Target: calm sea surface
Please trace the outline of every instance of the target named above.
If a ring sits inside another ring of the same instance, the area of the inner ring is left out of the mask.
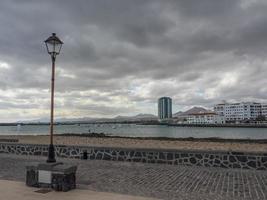
[[[118,136],[137,137],[160,137],[181,138],[190,137],[201,138],[218,137],[222,138],[239,139],[267,139],[267,128],[242,128],[220,127],[179,127],[159,125],[147,125],[125,124],[78,124],[76,125],[55,125],[54,131],[56,134],[71,133],[87,133],[91,132],[100,133],[104,133],[110,135]],[[0,126],[0,135],[44,135],[49,133],[49,125],[23,125],[21,126]]]

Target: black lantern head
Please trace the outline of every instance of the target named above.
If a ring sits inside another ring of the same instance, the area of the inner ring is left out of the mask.
[[[48,54],[52,55],[54,57],[59,54],[63,43],[56,35],[56,33],[52,33],[52,37],[51,35],[47,40],[43,41],[45,42]]]

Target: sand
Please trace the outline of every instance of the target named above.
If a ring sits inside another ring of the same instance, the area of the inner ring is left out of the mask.
[[[254,152],[267,152],[267,144],[251,142],[222,141],[221,142],[215,141],[191,141],[169,140],[141,139],[125,138],[108,138],[90,137],[68,136],[54,136],[54,144],[59,145],[79,145],[86,146],[109,147],[134,148],[147,148],[164,149],[187,150],[208,150],[231,151]],[[40,144],[49,144],[49,136],[5,136],[1,135],[0,139],[18,139],[19,143]]]

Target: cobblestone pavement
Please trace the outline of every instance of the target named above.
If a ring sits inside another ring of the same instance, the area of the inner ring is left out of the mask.
[[[63,162],[77,164],[78,168],[77,177],[78,187],[98,191],[112,192],[126,194],[141,196],[152,197],[169,200],[189,199],[192,200],[210,199],[215,200],[227,199],[244,200],[262,200],[267,199],[267,171],[244,170],[215,168],[177,166],[159,164],[147,164],[126,162],[77,160],[78,159],[57,159]],[[6,154],[0,154],[0,179],[17,180],[25,181],[25,166],[42,161],[46,161],[44,157],[25,156],[21,156]]]

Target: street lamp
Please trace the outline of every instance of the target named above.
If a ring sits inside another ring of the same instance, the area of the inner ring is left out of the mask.
[[[51,56],[52,62],[52,69],[51,88],[51,104],[50,127],[50,144],[48,150],[48,156],[47,163],[52,163],[56,162],[55,155],[55,153],[53,143],[53,128],[54,110],[54,91],[55,73],[55,64],[56,56],[59,55],[63,43],[56,35],[56,33],[52,33],[52,37],[51,35],[49,38],[44,41],[46,45],[47,51]]]

